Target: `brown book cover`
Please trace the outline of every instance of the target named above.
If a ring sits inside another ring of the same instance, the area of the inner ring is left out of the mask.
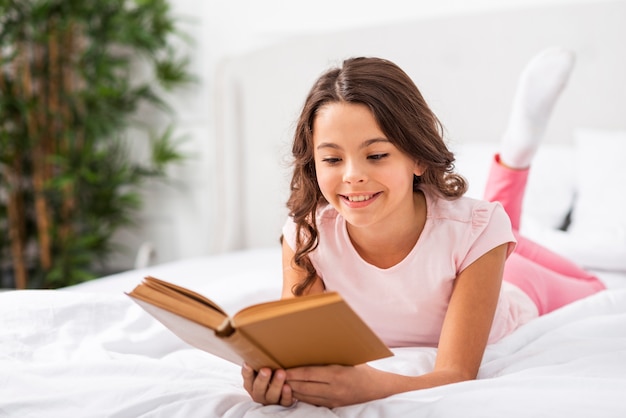
[[[332,292],[262,303],[250,306],[230,316],[214,302],[199,294],[171,283],[148,276],[127,295],[134,299],[140,306],[188,344],[238,364],[244,361],[257,370],[262,367],[279,368],[288,368],[307,365],[319,365],[330,364],[355,365],[394,355],[389,349],[336,292]]]

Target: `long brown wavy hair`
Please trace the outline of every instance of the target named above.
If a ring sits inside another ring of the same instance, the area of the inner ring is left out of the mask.
[[[313,144],[313,123],[319,109],[329,103],[342,102],[366,105],[372,112],[379,126],[390,142],[425,168],[423,175],[414,179],[414,191],[422,185],[429,187],[444,198],[454,199],[463,195],[468,188],[464,178],[454,172],[454,155],[447,147],[443,138],[443,126],[424,100],[419,90],[408,75],[394,63],[381,58],[358,57],[345,60],[341,67],[329,69],[318,78],[308,94],[296,126],[292,148],[293,162],[293,175],[290,185],[290,195],[287,206],[296,225],[296,244],[294,260],[295,266],[306,272],[306,278],[292,289],[293,295],[302,295],[315,281],[317,274],[308,256],[319,244],[315,213],[319,207],[328,203],[322,194],[316,179]]]

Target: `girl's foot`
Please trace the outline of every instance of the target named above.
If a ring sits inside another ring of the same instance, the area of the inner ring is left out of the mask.
[[[522,72],[517,88],[508,125],[501,143],[500,160],[504,165],[514,168],[523,169],[529,166],[541,141],[554,105],[566,85],[574,65],[575,59],[573,52],[559,48],[550,48],[535,56],[527,65]]]

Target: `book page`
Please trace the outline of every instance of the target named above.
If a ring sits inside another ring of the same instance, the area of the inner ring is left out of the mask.
[[[226,316],[228,315],[217,303],[198,293],[178,285],[158,279],[152,276],[148,276],[144,278],[144,283],[151,285],[163,290],[167,289],[175,293],[180,295],[186,299],[192,299],[204,305],[206,305]]]
[[[269,355],[249,342],[244,336],[236,331],[228,337],[219,337],[215,331],[198,323],[146,302],[130,295],[138,305],[155,318],[181,339],[192,346],[239,365],[246,361],[253,369],[258,370],[262,367],[277,368],[281,366]]]
[[[149,303],[158,307],[172,312],[217,331],[220,331],[230,326],[229,319],[225,313],[219,308],[215,308],[214,304],[210,303],[206,303],[207,299],[190,291],[180,292],[183,288],[152,278],[148,277],[139,285],[134,288],[128,295],[136,299]]]

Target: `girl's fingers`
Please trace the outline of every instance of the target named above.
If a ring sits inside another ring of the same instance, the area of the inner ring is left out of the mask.
[[[245,363],[244,363],[242,367],[242,371],[241,372],[243,379],[243,385],[245,390],[251,395],[252,395],[252,389],[254,380],[256,376],[256,372],[249,366]]]
[[[263,369],[259,374],[260,377],[263,373],[261,372],[268,372],[268,379],[269,385],[265,384],[265,392],[264,396],[265,400],[265,404],[276,404],[280,403],[284,384],[285,384],[285,376],[286,374],[284,370],[276,370],[272,373],[269,369]],[[263,376],[263,382],[265,382],[265,376]],[[259,378],[257,376],[257,381]]]
[[[266,395],[272,374],[270,369],[264,368],[257,373],[256,377],[253,382],[251,394],[253,399],[257,402],[264,404],[267,404]]]
[[[297,401],[293,398],[293,394],[292,389],[288,384],[283,384],[280,403],[283,406],[287,407],[292,405]]]
[[[277,370],[273,372],[268,368],[263,368],[257,373],[245,363],[242,368],[242,376],[244,381],[243,385],[245,390],[249,393],[254,401],[265,405],[274,404],[279,404],[283,406],[291,406],[294,402],[292,391],[290,387],[285,383],[286,379],[286,372],[283,370]]]

